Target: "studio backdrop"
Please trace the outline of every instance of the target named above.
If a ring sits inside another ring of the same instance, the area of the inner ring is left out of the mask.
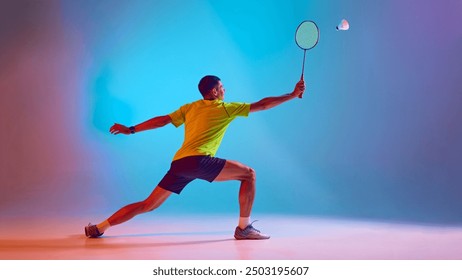
[[[257,194],[254,213],[323,216],[447,224],[460,224],[462,220],[462,124],[462,55],[461,0],[428,1],[404,0],[378,1],[355,0],[231,1],[148,1],[64,1],[7,0],[0,3],[0,159],[0,215],[28,217],[62,215],[108,215],[125,204],[144,199],[157,184],[168,169],[174,154],[182,143],[183,129],[172,125],[130,136],[109,134],[109,127],[115,122],[133,126],[155,116],[169,114],[184,104],[202,98],[196,87],[202,75],[212,74],[220,77],[226,90],[226,101],[255,102],[263,98],[291,92],[300,78],[303,52],[295,43],[295,30],[303,20],[314,20],[319,27],[320,37],[316,47],[306,52],[304,76],[307,86],[304,96],[267,111],[260,112],[233,121],[216,156],[236,160],[255,168],[257,175]],[[173,196],[154,214],[237,213],[238,182],[214,183],[195,181],[179,196]],[[349,20],[349,30],[335,29],[342,19]]]

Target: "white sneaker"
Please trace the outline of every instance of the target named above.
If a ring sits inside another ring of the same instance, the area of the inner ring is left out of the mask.
[[[234,235],[235,239],[239,240],[243,240],[247,239],[252,240],[257,240],[268,239],[271,237],[268,235],[262,234],[259,230],[255,229],[252,225],[255,221],[254,221],[244,229],[239,228],[241,227],[236,227],[235,233]]]

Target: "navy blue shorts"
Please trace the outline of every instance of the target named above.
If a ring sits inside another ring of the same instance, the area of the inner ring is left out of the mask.
[[[227,160],[209,156],[190,156],[173,161],[169,170],[167,173],[159,183],[158,186],[166,190],[179,194],[187,184],[196,179],[206,180],[212,182],[219,174],[223,168]]]

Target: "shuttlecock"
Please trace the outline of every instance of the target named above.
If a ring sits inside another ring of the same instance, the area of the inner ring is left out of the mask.
[[[349,30],[349,23],[346,19],[342,19],[340,23],[337,25],[336,29],[339,30],[344,31]]]

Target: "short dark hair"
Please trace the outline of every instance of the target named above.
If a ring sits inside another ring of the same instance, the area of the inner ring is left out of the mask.
[[[206,75],[208,76],[204,76],[200,81],[198,85],[199,90],[203,97],[205,97],[213,88],[217,86],[220,79],[219,77],[211,75]]]

